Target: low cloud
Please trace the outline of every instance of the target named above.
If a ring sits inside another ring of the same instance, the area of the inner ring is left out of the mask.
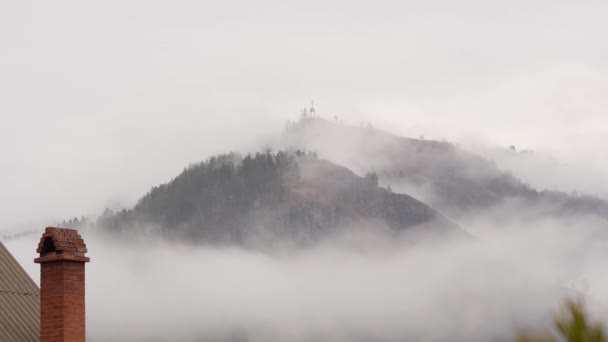
[[[477,237],[464,240],[419,240],[416,235],[406,234],[399,238],[381,233],[375,234],[368,229],[335,236],[313,247],[294,251],[265,251],[228,247],[197,247],[149,238],[134,239],[108,236],[92,231],[82,232],[90,251],[91,263],[87,265],[87,328],[90,341],[311,341],[391,341],[414,340],[437,341],[506,341],[523,328],[544,328],[564,297],[583,296],[596,316],[608,320],[608,279],[603,271],[608,255],[605,238],[592,220],[560,222],[551,219],[525,224],[519,221],[496,227],[491,219],[471,221],[467,229]],[[38,278],[38,266],[32,263],[37,236],[32,235],[7,241],[7,245],[34,278]]]

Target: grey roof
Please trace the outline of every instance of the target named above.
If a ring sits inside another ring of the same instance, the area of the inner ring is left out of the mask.
[[[5,342],[38,342],[40,339],[39,332],[40,318],[40,307],[39,288],[0,241],[0,341]]]

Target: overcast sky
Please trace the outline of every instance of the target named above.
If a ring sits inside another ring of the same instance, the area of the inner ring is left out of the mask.
[[[608,127],[608,1],[513,0],[509,1],[466,0],[403,1],[305,1],[297,3],[282,1],[18,1],[0,0],[0,226],[95,213],[107,206],[130,205],[151,186],[168,180],[189,163],[219,152],[248,149],[259,137],[276,132],[313,98],[320,114],[354,123],[365,121],[396,133],[448,139],[452,141],[473,140],[500,146],[514,145],[559,153],[564,158],[578,158],[597,173],[608,168],[595,164],[605,156]]]

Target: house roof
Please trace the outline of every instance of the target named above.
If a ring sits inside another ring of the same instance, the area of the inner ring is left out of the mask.
[[[40,317],[40,305],[39,288],[0,241],[0,341],[7,342],[38,342],[40,339],[39,333]]]

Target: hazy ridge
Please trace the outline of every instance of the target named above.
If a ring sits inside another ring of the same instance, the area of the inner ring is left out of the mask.
[[[367,226],[371,229],[388,229],[396,232],[412,227],[447,234],[459,231],[458,227],[429,206],[405,194],[398,194],[378,186],[376,174],[371,173],[362,178],[346,168],[318,158],[315,153],[306,153],[298,150],[293,152],[261,153],[244,156],[232,153],[211,158],[207,161],[191,165],[170,182],[153,188],[150,192],[140,199],[133,209],[102,216],[96,223],[101,227],[115,232],[145,230],[157,226],[156,232],[164,236],[190,241],[244,245],[260,243],[271,243],[285,239],[305,243],[317,241],[322,237],[353,226]]]

